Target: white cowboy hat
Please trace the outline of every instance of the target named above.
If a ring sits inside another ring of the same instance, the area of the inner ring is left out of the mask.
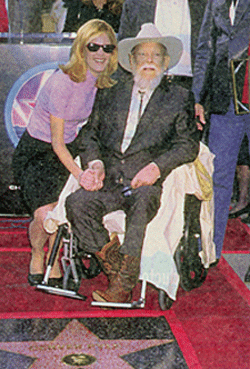
[[[135,46],[144,42],[156,42],[161,44],[165,46],[168,54],[170,58],[168,69],[174,67],[179,61],[182,55],[183,47],[181,40],[173,36],[162,36],[155,25],[152,23],[146,23],[142,25],[142,26],[140,31],[135,38],[128,38],[121,40],[118,44],[118,59],[121,66],[128,71],[132,72],[129,59],[129,55]]]

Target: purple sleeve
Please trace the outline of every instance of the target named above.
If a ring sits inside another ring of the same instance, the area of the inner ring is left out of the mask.
[[[49,113],[59,118],[65,119],[67,111],[68,103],[70,97],[72,93],[72,83],[73,83],[70,79],[68,75],[67,75],[62,72],[58,71],[53,74],[50,81],[50,88],[48,105],[48,109]]]

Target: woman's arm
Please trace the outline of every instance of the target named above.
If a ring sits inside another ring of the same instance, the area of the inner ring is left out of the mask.
[[[80,174],[82,173],[82,169],[75,163],[73,158],[71,154],[67,148],[64,141],[64,119],[56,117],[52,115],[50,115],[51,135],[52,143],[52,147],[59,159],[63,164],[76,179],[78,179]]]
[[[100,164],[98,163],[93,164],[93,168],[83,171],[75,162],[71,154],[68,150],[65,144],[64,139],[64,119],[60,118],[50,115],[51,132],[52,142],[52,146],[54,151],[62,163],[77,180],[80,185],[84,188],[89,191],[95,191],[100,189],[103,185],[104,176],[103,170],[100,170]]]

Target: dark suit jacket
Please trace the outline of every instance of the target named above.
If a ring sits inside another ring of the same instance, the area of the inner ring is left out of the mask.
[[[137,172],[151,162],[156,162],[161,172],[160,184],[172,170],[185,163],[193,161],[197,157],[199,146],[199,139],[194,117],[194,102],[192,93],[181,87],[173,84],[169,85],[165,77],[153,93],[149,102],[141,118],[131,143],[125,153],[121,153],[120,149],[128,114],[133,84],[131,77],[124,81],[120,81],[112,88],[98,91],[93,110],[83,136],[81,149],[85,151],[81,154],[83,165],[92,160],[97,159],[103,160],[106,172],[106,182],[111,182],[121,172],[128,185]]]
[[[240,0],[237,8],[234,26],[231,25],[229,17],[229,5],[230,1],[224,0],[209,0],[205,12],[200,32],[197,50],[196,51],[196,57],[193,82],[193,90],[196,102],[203,104],[207,96],[210,95],[210,109],[211,113],[225,114],[228,109],[232,95],[231,83],[230,62],[231,59],[243,57],[247,54],[247,49],[249,44],[250,28],[250,0]]]
[[[120,22],[120,26],[118,34],[118,40],[130,37],[135,37],[141,29],[141,25],[148,22],[154,23],[155,10],[156,6],[156,0],[125,0],[122,13]],[[197,44],[198,35],[207,0],[189,0],[189,4],[191,20],[191,52],[192,64],[194,60],[194,55]]]

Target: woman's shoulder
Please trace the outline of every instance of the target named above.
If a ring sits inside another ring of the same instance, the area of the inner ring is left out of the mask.
[[[64,87],[67,88],[71,88],[69,87],[75,83],[70,79],[69,75],[65,73],[59,68],[54,71],[50,78],[50,83],[52,87],[54,85],[62,88]]]
[[[64,96],[70,96],[73,92],[75,88],[75,83],[71,80],[69,76],[60,69],[56,69],[52,74],[47,81],[45,86],[44,92],[50,96],[51,97],[52,95],[59,96],[57,95]]]
[[[70,77],[65,73],[58,67],[51,76],[51,79],[54,80],[59,80],[63,79],[66,80]]]

